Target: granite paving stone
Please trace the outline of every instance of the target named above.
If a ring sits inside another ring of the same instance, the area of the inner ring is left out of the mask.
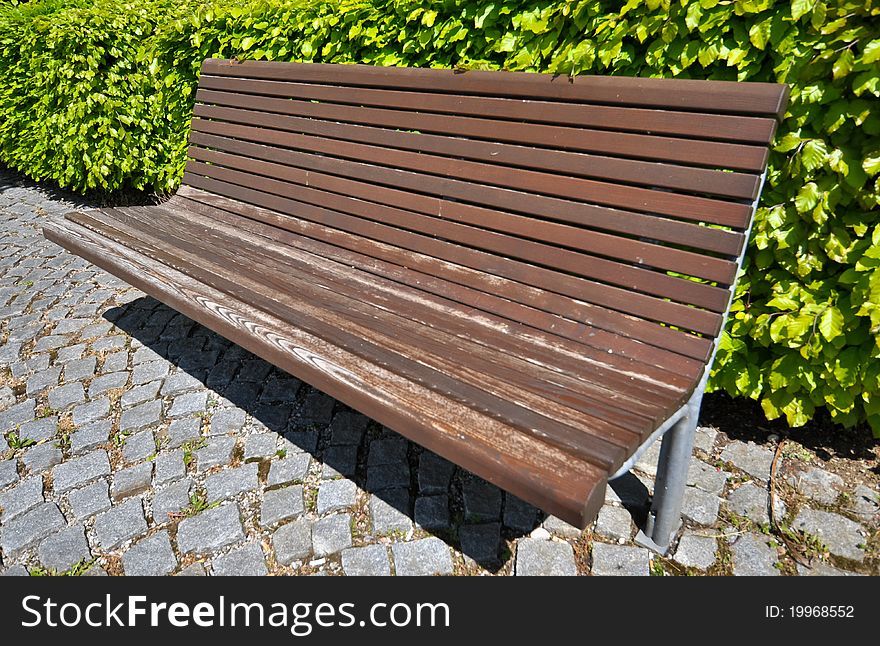
[[[96,366],[96,359],[93,355],[69,361],[65,364],[62,377],[65,383],[69,385],[75,382],[90,378],[95,374]]]
[[[118,470],[112,475],[111,497],[117,501],[146,491],[151,486],[152,472],[152,462],[144,462],[127,468]]]
[[[123,411],[120,417],[120,430],[124,431],[141,429],[150,426],[159,424],[161,420],[162,410],[162,404],[161,400],[153,400],[138,405]]]
[[[245,538],[240,516],[240,510],[237,504],[233,503],[203,511],[194,516],[182,520],[178,526],[177,543],[179,550],[183,553],[205,553],[213,551],[240,541]]]
[[[724,448],[720,456],[723,461],[729,462],[743,471],[754,477],[765,481],[769,479],[771,463],[773,458],[773,451],[750,442],[746,443],[735,441]]]
[[[236,442],[235,438],[231,437],[215,437],[209,439],[204,447],[198,449],[195,454],[197,467],[199,472],[203,472],[215,466],[219,465],[228,464],[232,459],[232,455]]]
[[[27,449],[21,457],[22,462],[29,473],[41,473],[49,470],[64,459],[64,455],[54,442],[47,442],[43,444],[38,444]]]
[[[339,513],[316,520],[312,526],[312,544],[316,556],[321,557],[336,553],[352,545],[351,524],[351,515]]]
[[[167,429],[167,444],[169,448],[177,448],[188,442],[191,443],[201,438],[202,420],[198,418],[186,418],[172,420]]]
[[[355,505],[357,498],[357,486],[353,481],[344,479],[342,480],[334,480],[322,482],[318,490],[317,511],[319,515],[323,515],[327,513],[351,507]]]
[[[154,484],[158,486],[182,478],[186,473],[186,466],[184,460],[184,453],[182,449],[169,452],[162,452],[154,459]]]
[[[41,442],[49,439],[55,436],[58,429],[58,417],[53,415],[49,417],[34,420],[22,425],[18,430],[18,436],[22,439],[29,439],[35,442]]]
[[[0,522],[4,523],[44,502],[42,477],[38,475],[24,479],[10,489],[0,494]]]
[[[369,545],[364,547],[349,548],[342,551],[341,556],[343,570],[346,576],[390,576],[390,563],[387,550],[384,545]]]
[[[80,404],[85,401],[86,397],[81,383],[75,382],[54,388],[49,391],[48,401],[50,407],[56,410],[61,411],[75,404]]]
[[[157,397],[162,381],[154,381],[148,383],[133,387],[126,390],[122,395],[120,399],[120,404],[123,409],[129,408],[138,404],[158,398]]]
[[[703,535],[691,532],[685,532],[681,538],[673,558],[677,562],[687,567],[692,567],[704,570],[710,567],[716,562],[717,554],[717,541],[715,537]]]
[[[322,458],[324,465],[322,473],[322,477],[326,479],[341,477],[345,477],[350,478],[355,476],[357,469],[358,447],[355,445],[339,445],[327,447],[324,451]]]
[[[300,516],[304,513],[303,487],[299,485],[295,485],[268,491],[264,493],[261,509],[260,524],[265,527],[275,525],[283,521]]]
[[[224,408],[214,412],[211,418],[210,425],[210,435],[225,435],[231,433],[237,432],[244,426],[246,419],[246,415],[243,410],[236,408]]]
[[[18,481],[19,479],[16,462],[13,458],[9,460],[0,460],[0,488],[8,486]]]
[[[277,438],[276,434],[261,433],[247,436],[244,445],[244,458],[246,461],[263,459],[264,458],[269,458],[275,455]]]
[[[302,482],[308,472],[309,467],[311,460],[311,456],[306,453],[280,459],[271,463],[267,478],[267,485],[270,486],[287,484],[297,482]]]
[[[49,536],[41,542],[37,551],[38,558],[42,566],[57,572],[64,572],[81,562],[91,560],[91,554],[83,526],[75,525],[63,529],[56,533]]]
[[[201,391],[182,394],[177,396],[173,401],[168,414],[172,417],[176,417],[198,413],[205,410],[207,402],[207,392]]]
[[[129,463],[137,462],[157,453],[156,441],[153,432],[148,430],[134,434],[126,438],[122,450],[122,454],[125,461]]]
[[[603,506],[600,510],[597,520],[595,530],[597,534],[606,538],[621,542],[628,540],[631,536],[632,531],[631,526],[632,522],[632,518],[629,511],[621,507]]]
[[[265,556],[260,546],[254,543],[248,543],[214,559],[213,564],[213,575],[218,576],[266,576],[268,572],[265,562]]]
[[[450,524],[449,499],[447,495],[439,495],[435,496],[422,496],[416,499],[414,509],[414,518],[417,525],[427,530],[435,530],[448,528]]]
[[[70,451],[71,455],[77,455],[93,449],[108,441],[113,426],[109,420],[101,420],[103,421],[94,422],[83,427],[70,434]]]
[[[109,486],[107,482],[102,479],[92,484],[69,492],[67,496],[69,504],[75,518],[80,520],[84,520],[99,512],[105,511],[111,507],[109,495]]]
[[[752,482],[746,482],[730,493],[726,502],[728,509],[734,513],[747,518],[760,525],[769,525],[770,521],[769,512],[769,496],[765,487],[759,486]],[[775,513],[777,518],[784,518],[786,511],[785,503],[777,496],[775,503]]]
[[[129,540],[146,532],[147,526],[144,515],[142,501],[138,498],[128,498],[123,502],[96,516],[94,523],[94,530],[98,546],[104,549],[112,549]]]
[[[351,445],[355,446],[359,445],[369,422],[368,418],[360,414],[348,411],[341,411],[335,415],[330,425],[330,445]]]
[[[777,569],[778,557],[775,549],[769,545],[769,537],[758,534],[748,533],[738,538],[731,547],[733,559],[733,575],[738,576],[779,576],[781,572]]]
[[[299,519],[280,527],[273,533],[272,542],[278,562],[283,565],[289,565],[295,561],[301,561],[310,555],[312,551],[312,532],[311,525],[306,519]]]
[[[648,550],[640,547],[619,545],[610,545],[602,543],[594,543],[592,553],[592,566],[591,571],[593,575],[610,576],[649,576],[650,560],[650,554]]]
[[[209,476],[205,482],[209,502],[225,499],[249,491],[253,491],[259,486],[258,477],[258,465],[254,463],[248,463],[237,467],[226,469]]]
[[[110,400],[107,398],[102,398],[97,400],[77,405],[73,410],[72,420],[75,426],[80,427],[91,422],[96,421],[107,416],[110,411]]]
[[[538,540],[530,538],[523,538],[518,543],[516,552],[515,575],[520,576],[575,576],[577,572],[573,549],[568,543],[549,540]]]
[[[441,540],[435,537],[430,537],[411,542],[393,544],[391,548],[397,576],[420,576],[449,575],[453,573],[453,564],[449,547]]]
[[[693,486],[711,494],[717,495],[721,495],[724,489],[729,474],[722,470],[695,459],[691,461],[687,476],[687,485]]]
[[[190,478],[184,478],[155,490],[152,507],[153,522],[160,524],[170,520],[169,514],[180,512],[190,506],[193,483]]]
[[[721,499],[715,495],[701,490],[695,487],[686,487],[682,507],[682,516],[700,525],[711,525],[716,521],[719,511]]]
[[[832,554],[855,561],[862,561],[865,557],[864,545],[866,541],[863,527],[857,523],[837,513],[815,510],[805,506],[800,511],[792,524],[793,528],[804,531],[819,538]]]
[[[96,377],[91,381],[88,394],[91,399],[95,398],[111,390],[121,388],[126,385],[129,376],[127,372],[114,372]]]
[[[501,536],[500,531],[501,527],[500,523],[486,523],[488,524],[466,525],[459,528],[459,537],[462,553],[480,563],[494,563],[498,561],[498,555]]]
[[[816,467],[813,467],[791,475],[787,478],[788,482],[794,486],[798,492],[811,499],[823,504],[830,505],[835,502],[846,487],[843,479],[838,475]]]
[[[490,521],[499,519],[501,510],[501,489],[479,478],[469,478],[462,484],[462,492],[465,518],[470,521]]]
[[[45,502],[3,524],[0,528],[0,546],[5,558],[11,557],[15,558],[18,553],[43,539],[66,525],[64,518],[57,504],[50,502]]]
[[[110,465],[106,450],[95,450],[80,457],[74,458],[56,466],[52,469],[53,485],[55,492],[62,493],[110,473]]]
[[[136,543],[122,555],[122,563],[125,574],[131,576],[162,576],[171,573],[179,564],[172,548],[168,532],[162,531]]]
[[[373,532],[377,535],[387,535],[393,532],[405,534],[412,528],[412,521],[408,515],[409,501],[409,493],[407,489],[384,490],[380,495],[374,494],[370,496],[370,510],[373,523]]]

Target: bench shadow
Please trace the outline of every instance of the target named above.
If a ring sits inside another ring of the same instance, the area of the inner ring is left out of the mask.
[[[519,500],[504,501],[505,492],[442,459],[306,384],[151,297],[147,296],[106,310],[103,317],[137,341],[252,417],[255,422],[280,436],[321,463],[322,475],[345,476],[372,497],[370,505],[376,506],[388,527],[401,526],[385,533],[394,537],[411,528],[417,533],[436,536],[489,572],[498,572],[512,556],[505,542],[527,534],[540,525],[546,517],[540,510]],[[433,473],[452,473],[447,490],[448,527],[444,527],[443,491],[435,486],[421,500],[421,517],[437,518],[438,526],[428,530],[417,525],[415,508],[419,490],[418,463],[427,454]],[[366,428],[357,445],[331,444],[333,420],[341,416],[360,416]],[[461,500],[465,487],[471,496],[472,507],[483,499],[502,500],[494,515],[470,523]],[[373,442],[371,452],[376,452],[376,439],[391,440],[382,445],[387,449],[405,442],[406,451],[394,451],[397,460],[384,460],[372,468],[366,445]],[[398,474],[402,473],[400,454],[405,453],[409,476],[404,480]],[[368,536],[373,535],[373,527],[358,528]],[[289,393],[281,391],[278,384],[290,384]]]

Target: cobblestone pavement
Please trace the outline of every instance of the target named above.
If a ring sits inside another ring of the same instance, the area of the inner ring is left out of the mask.
[[[780,484],[785,522],[800,533],[785,546],[768,531],[767,485],[772,457],[771,447],[731,440],[711,428],[700,428],[685,501],[683,533],[669,558],[658,558],[632,543],[639,511],[652,485],[657,448],[650,450],[636,472],[613,483],[595,526],[583,533],[482,481],[284,373],[178,313],[41,238],[39,223],[76,206],[76,198],[49,191],[0,169],[0,571],[8,575],[55,572],[150,575],[346,574],[351,575],[506,574],[531,575],[703,573],[718,574],[803,574],[878,573],[878,512],[876,478],[856,486],[821,468],[814,455],[786,455]],[[824,555],[807,569],[790,556],[797,550]]]

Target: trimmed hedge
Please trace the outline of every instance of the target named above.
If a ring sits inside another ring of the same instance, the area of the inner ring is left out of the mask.
[[[846,426],[866,421],[880,435],[880,191],[880,79],[880,43],[875,26],[880,9],[872,0],[690,0],[604,1],[449,0],[430,4],[405,0],[279,1],[217,0],[175,8],[161,0],[132,4],[115,1],[39,0],[28,5],[0,10],[0,159],[36,178],[50,178],[73,189],[134,187],[165,191],[175,188],[185,160],[186,136],[200,61],[207,56],[418,66],[478,68],[787,82],[793,87],[791,105],[778,134],[747,263],[727,333],[723,338],[710,387],[760,400],[768,418],[784,416],[792,426],[802,425],[821,407]]]

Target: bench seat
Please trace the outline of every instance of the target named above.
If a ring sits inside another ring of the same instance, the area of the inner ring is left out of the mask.
[[[638,91],[627,90],[621,114],[605,113],[612,98],[587,99],[538,75],[488,73],[486,89],[470,84],[473,75],[431,70],[378,71],[358,66],[244,64],[206,60],[196,106],[189,161],[180,191],[164,204],[74,212],[45,227],[46,236],[328,394],[474,473],[580,528],[591,523],[603,502],[607,480],[700,393],[729,301],[775,123],[785,99],[778,87],[758,84],[756,116],[725,94],[738,84],[719,84],[720,97],[694,96],[733,108],[702,106],[701,111],[738,113],[701,115],[711,127],[699,142],[686,113],[645,109]],[[651,116],[654,120],[614,134],[624,148],[605,158],[592,154],[615,144],[601,128],[583,142],[559,140],[559,135],[580,131],[569,124],[577,101],[597,102],[584,119]],[[512,131],[468,132],[488,109]],[[666,145],[639,160],[638,142]],[[523,138],[546,139],[526,149],[514,142]],[[665,129],[679,137],[657,137]]]

